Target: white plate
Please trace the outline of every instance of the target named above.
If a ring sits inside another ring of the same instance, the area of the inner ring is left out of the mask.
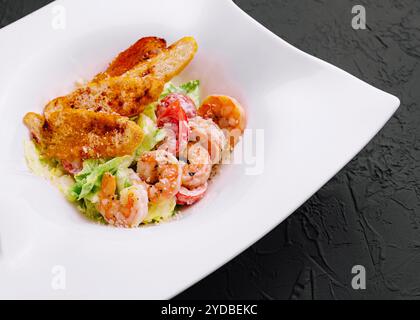
[[[0,200],[0,298],[169,298],[196,282],[248,247],[280,223],[334,175],[364,147],[399,107],[398,99],[371,86],[336,68],[294,48],[261,26],[229,1],[164,0],[144,1],[125,0],[111,1],[96,0],[84,1],[65,0],[53,3],[0,31],[0,125],[2,154],[0,161],[2,172]],[[47,182],[29,173],[24,162],[22,142],[27,138],[27,130],[22,124],[22,116],[29,111],[40,111],[48,100],[71,89],[77,78],[89,78],[104,68],[115,55],[139,38],[148,35],[162,36],[171,42],[185,35],[194,35],[200,46],[198,56],[181,77],[188,79],[199,78],[203,84],[203,94],[219,92],[237,97],[246,105],[251,130],[264,129],[265,136],[264,169],[261,175],[247,175],[246,170],[252,168],[252,164],[234,165],[227,167],[212,185],[207,197],[178,221],[136,230],[121,230],[89,223]],[[52,18],[61,12],[65,8],[66,29],[52,29]],[[60,290],[63,278],[65,270],[65,290]]]

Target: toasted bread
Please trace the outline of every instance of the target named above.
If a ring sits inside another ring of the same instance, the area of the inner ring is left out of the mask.
[[[137,65],[142,62],[144,62],[156,56],[166,49],[167,45],[165,40],[160,38],[154,37],[146,37],[140,39],[133,45],[126,50],[120,53],[109,66],[105,73],[107,75],[113,77],[120,76],[132,69]]]
[[[33,138],[39,145],[44,157],[70,161],[91,158],[107,158],[131,154],[141,142],[143,134],[141,128],[127,118],[139,115],[148,104],[158,100],[165,83],[181,72],[193,58],[197,50],[197,44],[193,37],[185,37],[166,48],[165,40],[153,37],[139,39],[140,40],[116,57],[105,72],[101,73],[88,83],[66,96],[57,98],[48,103],[44,110],[44,115],[29,113],[24,117],[24,122],[31,132]]]
[[[83,110],[65,109],[66,110],[54,111],[49,114],[48,120],[42,116],[35,113],[28,113],[24,119],[24,123],[29,129],[35,141],[39,145],[42,155],[46,157],[61,160],[72,161],[91,158],[109,158],[133,154],[143,139],[143,133],[141,128],[127,118],[116,115]]]
[[[164,86],[164,82],[149,76],[141,78],[136,78],[122,76],[107,78],[98,82],[92,82],[85,86],[78,89],[69,95],[52,100],[45,108],[44,112],[48,118],[49,112],[64,108],[78,109],[82,109],[99,112],[113,113],[128,117],[136,116],[142,112],[147,105],[157,100],[162,92]]]
[[[165,82],[165,83],[169,81],[184,70],[194,57],[197,51],[198,47],[197,43],[193,37],[184,37],[170,46],[165,50],[148,60],[139,64],[126,73],[125,76],[138,77],[142,77],[145,75],[151,75],[156,78]]]

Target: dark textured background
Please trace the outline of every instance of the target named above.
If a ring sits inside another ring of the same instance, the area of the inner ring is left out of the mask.
[[[178,299],[413,299],[420,298],[420,110],[420,0],[377,0],[373,1],[323,0],[234,0],[238,5],[279,36],[301,49],[333,64],[374,85],[399,97],[402,102],[401,108],[375,139],[344,169],[288,219],[268,235],[236,258],[191,288],[179,295]],[[48,0],[0,0],[0,28],[49,2]],[[351,288],[351,267],[358,264],[365,266],[367,271],[367,290],[357,292]],[[367,30],[356,31],[351,28],[351,8],[357,4],[365,5],[367,12]]]

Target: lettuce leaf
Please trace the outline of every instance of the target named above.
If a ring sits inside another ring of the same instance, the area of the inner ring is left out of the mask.
[[[87,199],[83,199],[82,201],[79,201],[77,206],[78,210],[84,214],[86,218],[92,221],[93,221],[104,224],[106,223],[104,218],[103,217],[98,211],[96,208],[96,204],[92,202]]]
[[[129,167],[133,161],[133,156],[125,156],[112,159],[108,161],[93,159],[85,160],[83,163],[83,167],[82,171],[74,176],[75,183],[73,185],[70,189],[67,196],[69,200],[75,203],[80,211],[89,219],[98,222],[103,223],[105,222],[102,216],[97,210],[96,205],[99,201],[99,193],[103,175],[108,172],[114,175],[117,181],[117,190],[118,192],[132,185],[130,181],[130,175],[135,172]]]
[[[50,180],[53,185],[59,189],[59,191],[66,195],[69,189],[74,183],[74,179],[64,171],[62,167],[58,161],[44,159],[41,155],[37,147],[31,139],[30,141],[24,141],[24,154],[27,165],[30,170],[36,175],[44,178],[45,179]]]
[[[200,99],[200,81],[198,80],[195,80],[191,81],[181,85],[180,88],[185,91],[186,95],[188,95],[195,103],[197,108],[199,107],[201,102]]]
[[[144,152],[150,151],[155,148],[158,143],[164,140],[165,136],[164,131],[158,128],[156,124],[156,117],[154,109],[148,107],[139,117],[138,124],[142,128],[144,136],[143,140],[136,152],[136,157],[140,156]]]
[[[157,122],[156,111],[157,106],[157,102],[156,102],[149,104],[145,109],[142,114],[143,115],[148,117],[149,118],[155,123]],[[140,121],[142,120],[140,119],[138,119],[138,123],[141,127]]]
[[[133,156],[116,157],[106,162],[102,160],[86,160],[83,164],[83,170],[79,173],[75,175],[75,180],[76,182],[70,190],[69,194],[69,198],[74,201],[79,201],[83,199],[93,200],[95,195],[99,192],[102,179],[104,173],[108,172],[118,177],[118,171],[127,169],[131,164],[133,160]]]
[[[148,223],[157,223],[167,219],[173,216],[175,212],[176,202],[176,198],[174,197],[167,200],[159,201],[161,202],[155,203],[149,202],[149,205],[148,214],[143,223],[147,224]]]
[[[69,201],[76,202],[77,208],[89,219],[98,222],[103,223],[105,222],[103,218],[97,210],[95,204],[87,199],[79,201],[72,196],[71,191],[77,183],[75,179],[70,175],[66,173],[58,161],[44,159],[40,154],[39,151],[33,141],[25,141],[24,147],[25,157],[28,167],[35,175],[40,176],[51,181],[52,184],[59,189],[59,191],[63,193]],[[94,166],[97,162],[97,160],[93,161],[90,160],[85,163],[84,172],[79,174],[79,180],[83,179],[89,171],[92,171]]]
[[[193,80],[178,86],[176,86],[170,82],[166,84],[164,90],[161,95],[160,99],[162,99],[168,95],[172,93],[181,93],[186,95],[190,97],[194,102],[197,108],[200,106],[200,81],[198,80]]]

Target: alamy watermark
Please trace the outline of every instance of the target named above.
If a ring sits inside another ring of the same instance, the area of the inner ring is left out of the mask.
[[[187,135],[182,128],[185,126],[181,120],[177,126],[165,126],[165,139],[157,148],[161,150],[165,150],[173,154],[177,154],[180,160],[188,164],[199,165],[208,165],[210,162],[214,165],[220,164],[225,165],[242,165],[245,171],[245,175],[254,176],[259,175],[264,173],[265,163],[265,133],[264,129],[245,129],[243,132],[239,130],[220,130],[214,126],[209,125],[199,129],[190,130]],[[197,143],[207,149],[210,157],[201,157],[197,149]]]
[[[364,266],[360,265],[356,265],[352,267],[351,273],[355,275],[352,279],[351,285],[354,290],[366,290],[366,270]]]
[[[56,5],[52,7],[51,12],[52,15],[51,26],[54,30],[62,30],[66,28],[67,26],[67,12],[65,7],[61,5]]]
[[[66,269],[64,266],[60,265],[56,265],[52,267],[51,272],[52,277],[51,280],[51,288],[56,291],[61,290],[65,290],[66,288]]]
[[[353,29],[358,30],[365,30],[366,28],[366,9],[364,6],[360,5],[355,5],[352,9],[352,14],[354,14],[351,24]]]

